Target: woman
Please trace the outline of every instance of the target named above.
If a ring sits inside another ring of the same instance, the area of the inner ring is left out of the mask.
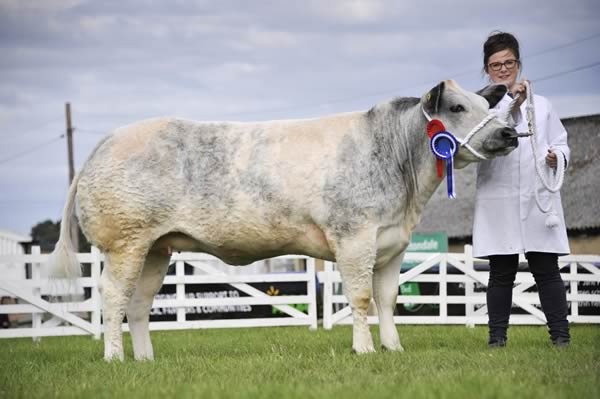
[[[567,347],[570,341],[566,292],[558,267],[558,256],[570,253],[559,192],[553,194],[543,188],[536,173],[530,138],[520,139],[519,146],[507,156],[481,162],[477,169],[477,188],[473,235],[474,256],[488,258],[490,263],[490,274],[487,295],[487,303],[489,319],[489,347],[502,347],[506,346],[508,325],[512,302],[512,290],[519,263],[518,258],[520,253],[524,253],[536,283],[543,311],[546,317],[552,343],[558,347]],[[526,96],[525,81],[517,82],[522,67],[517,39],[511,33],[493,32],[484,43],[484,70],[491,82],[508,85],[509,92],[494,109],[501,114],[507,112],[514,95],[520,95],[511,114],[519,132],[527,132],[525,100]],[[567,133],[548,100],[542,96],[534,95],[536,127],[535,142],[541,168],[551,168],[556,171],[558,162],[564,162],[565,169],[570,153],[567,143]],[[541,211],[536,202],[534,190],[538,190],[539,202],[544,207],[551,203],[553,222],[548,224],[549,214]]]

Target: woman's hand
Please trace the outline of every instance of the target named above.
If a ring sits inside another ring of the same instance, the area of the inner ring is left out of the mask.
[[[547,165],[553,169],[556,169],[557,165],[557,155],[550,149],[548,149],[548,153],[546,156],[545,160]]]
[[[515,96],[519,96],[517,100],[515,105],[519,107],[523,104],[527,97],[527,92],[525,84],[525,80],[521,80],[523,81],[517,82],[510,88],[510,90],[512,95]]]

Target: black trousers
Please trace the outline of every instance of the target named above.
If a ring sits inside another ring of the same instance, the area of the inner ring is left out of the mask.
[[[547,320],[550,335],[552,340],[562,337],[569,338],[569,327],[567,319],[568,309],[566,297],[566,290],[558,269],[558,255],[553,253],[527,252],[526,256],[530,269],[536,282],[542,308]],[[509,255],[495,255],[489,256],[490,266],[490,274],[487,292],[487,301],[489,320],[489,331],[490,337],[507,338],[507,332],[512,302],[512,291],[518,267],[518,253]]]

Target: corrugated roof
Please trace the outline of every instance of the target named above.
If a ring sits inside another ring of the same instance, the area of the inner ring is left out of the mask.
[[[561,119],[568,132],[568,141],[571,151],[570,162],[562,189],[561,194],[567,228],[571,230],[596,228],[600,227],[600,114],[594,115]],[[472,233],[475,187],[475,165],[470,165],[464,169],[456,171],[456,178],[455,185],[457,193],[457,200],[448,200],[444,181],[434,194],[425,208],[421,222],[416,228],[416,232],[445,231],[449,237],[470,237]]]

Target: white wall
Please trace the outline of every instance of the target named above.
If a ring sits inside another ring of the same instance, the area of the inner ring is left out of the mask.
[[[6,231],[0,229],[0,255],[5,255],[24,254],[24,249],[21,243],[26,243],[31,241],[31,238]],[[16,262],[14,263],[0,263],[0,279],[5,280],[17,280],[26,278],[25,264]],[[6,296],[9,294],[4,291],[0,290],[0,296]]]

